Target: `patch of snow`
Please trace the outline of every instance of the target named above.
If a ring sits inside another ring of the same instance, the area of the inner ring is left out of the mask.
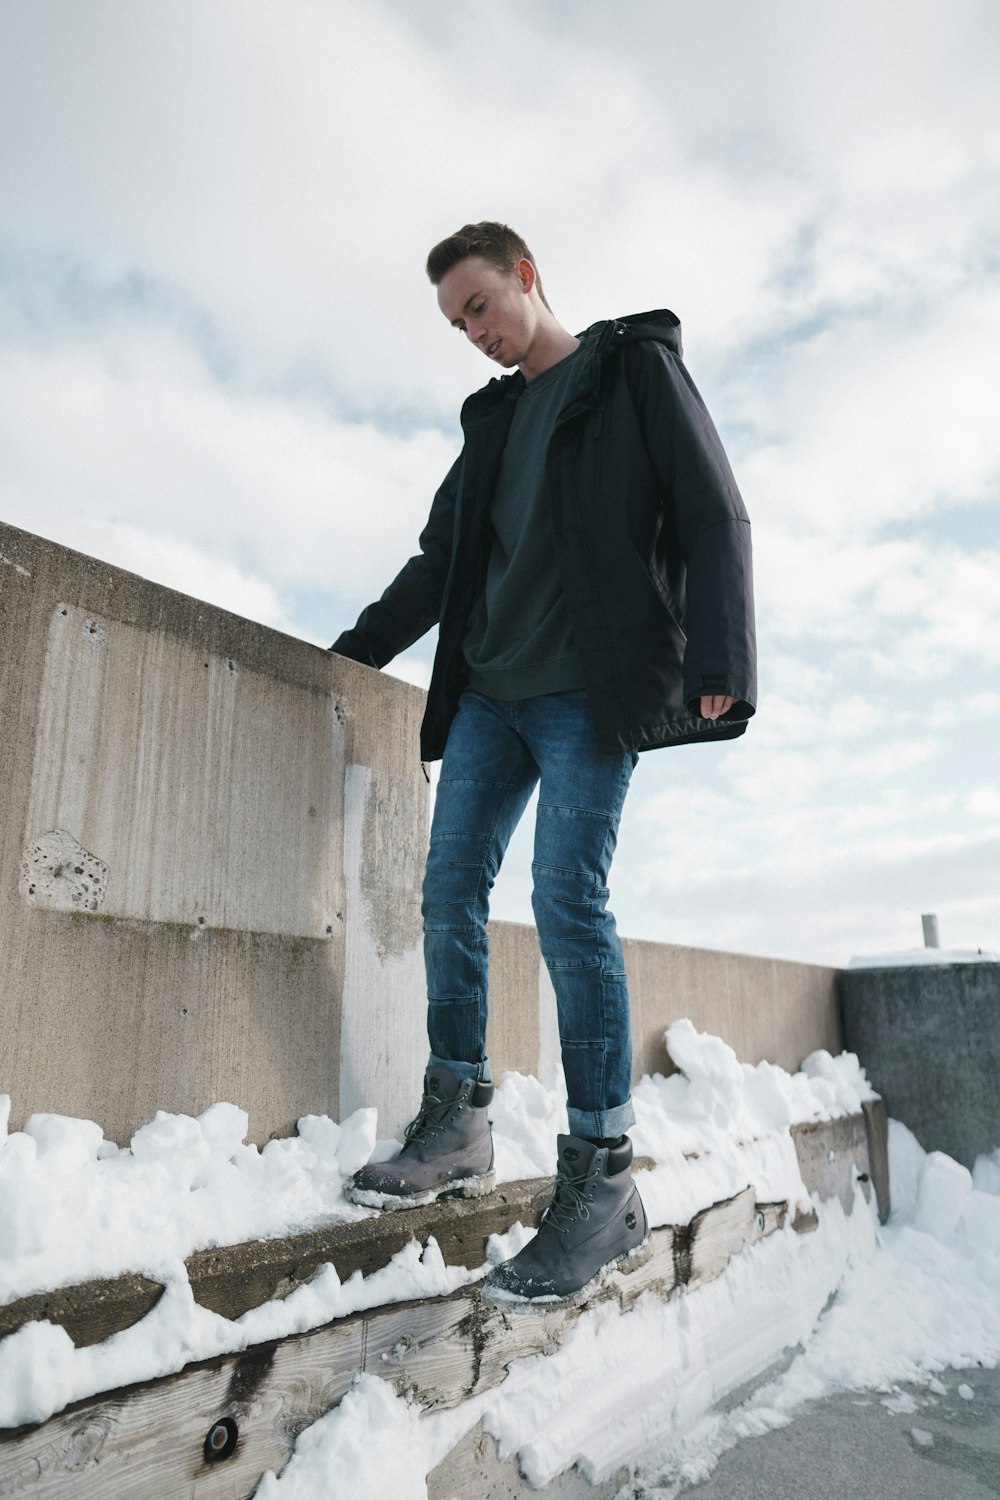
[[[982,1192],[1000,1196],[1000,1146],[991,1153],[980,1155],[974,1164],[973,1171],[973,1182],[976,1189]]]
[[[850,1216],[837,1201],[815,1204],[820,1229],[801,1237],[786,1226],[734,1259],[715,1282],[665,1300],[646,1294],[634,1315],[607,1303],[584,1312],[555,1352],[516,1363],[503,1385],[450,1412],[422,1414],[373,1376],[363,1376],[337,1409],[303,1433],[284,1472],[262,1479],[258,1500],[320,1500],[346,1471],[360,1492],[426,1500],[425,1476],[478,1420],[537,1485],[577,1461],[593,1483],[627,1464],[664,1500],[710,1473],[720,1453],[747,1435],[783,1425],[807,1402],[841,1389],[878,1392],[896,1402],[901,1382],[921,1382],[940,1392],[942,1371],[1000,1360],[1000,1149],[979,1159],[972,1174],[939,1153],[926,1154],[907,1128],[892,1120],[889,1141],[894,1216],[881,1230],[858,1188]],[[128,1268],[159,1273],[167,1290],[146,1319],[96,1346],[77,1350],[62,1328],[34,1322],[0,1343],[0,1425],[38,1421],[84,1396],[180,1369],[184,1364],[311,1329],[364,1307],[451,1292],[518,1250],[535,1232],[518,1224],[489,1243],[486,1263],[473,1271],[445,1266],[437,1246],[410,1244],[380,1271],[342,1283],[330,1265],[288,1296],[230,1321],[195,1305],[182,1261],[192,1248],[308,1224],[314,1216],[364,1216],[342,1198],[343,1181],[377,1147],[374,1111],[362,1111],[339,1125],[323,1116],[302,1117],[298,1136],[257,1149],[245,1145],[246,1116],[232,1105],[217,1104],[196,1119],[160,1113],[120,1151],[94,1123],[41,1114],[8,1137],[0,1099],[0,1186],[7,1211],[0,1225],[0,1282],[8,1296]],[[658,1163],[638,1178],[653,1223],[676,1223],[752,1182],[761,1198],[808,1204],[789,1130],[793,1123],[855,1113],[872,1093],[855,1057],[814,1053],[794,1077],[768,1064],[740,1065],[731,1049],[680,1021],[666,1035],[680,1074],[644,1078],[636,1089],[635,1148]],[[508,1073],[498,1090],[494,1118],[502,1180],[551,1172],[562,1105],[535,1080]],[[801,1349],[784,1375],[726,1414],[718,1404],[782,1351]]]
[[[95,1345],[77,1349],[64,1329],[47,1321],[30,1322],[0,1342],[0,1428],[44,1421],[67,1404],[94,1394],[176,1372],[191,1362],[240,1352],[249,1346],[303,1332],[366,1308],[401,1301],[446,1295],[483,1274],[485,1267],[473,1271],[447,1266],[433,1237],[422,1247],[414,1240],[397,1253],[388,1265],[364,1278],[358,1270],[343,1284],[330,1263],[286,1297],[265,1303],[233,1321],[209,1311],[194,1301],[183,1262],[176,1262],[165,1275],[165,1291],[153,1309],[137,1323]]]
[[[104,1139],[98,1123],[50,1114],[34,1114],[22,1131],[6,1134],[10,1098],[0,1095],[0,1302],[89,1279],[135,1272],[164,1280],[194,1251],[368,1216],[372,1212],[343,1198],[344,1181],[368,1159],[385,1159],[399,1150],[396,1140],[376,1141],[376,1111],[362,1108],[340,1124],[325,1116],[303,1115],[295,1137],[270,1141],[261,1149],[245,1143],[249,1117],[232,1103],[216,1103],[197,1117],[159,1111],[122,1149]],[[807,1205],[788,1124],[855,1112],[872,1093],[854,1055],[814,1053],[794,1077],[767,1063],[741,1065],[728,1045],[679,1020],[667,1032],[667,1044],[683,1073],[642,1079],[634,1093],[638,1123],[632,1134],[636,1152],[656,1158],[658,1170],[642,1179],[651,1223],[685,1222],[702,1208],[755,1182],[762,1198]],[[533,1078],[506,1073],[491,1107],[498,1183],[554,1173],[556,1135],[566,1129],[565,1102]]]
[[[849,960],[848,969],[863,969],[889,967],[910,967],[918,965],[948,965],[966,963],[1000,962],[1000,954],[985,949],[965,950],[931,948],[923,947],[882,954],[854,956]]]
[[[345,1476],[350,1476],[350,1493],[357,1496],[391,1496],[393,1500],[427,1500],[426,1471],[418,1407],[395,1395],[391,1387],[374,1376],[362,1374],[337,1407],[306,1429],[297,1440],[295,1453],[278,1478],[268,1470],[255,1492],[255,1500],[314,1500],[343,1492]]]

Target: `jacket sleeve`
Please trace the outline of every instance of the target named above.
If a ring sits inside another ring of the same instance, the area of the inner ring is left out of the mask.
[[[452,555],[455,511],[462,460],[460,456],[436,493],[427,523],[419,538],[419,552],[409,559],[378,600],[364,609],[353,628],[342,633],[330,648],[334,652],[374,668],[381,668],[421,637],[439,621]]]
[[[648,455],[663,496],[663,523],[667,544],[677,547],[686,569],[684,700],[698,714],[701,695],[725,694],[737,700],[726,718],[750,718],[756,705],[756,651],[749,519],[715,426],[681,359],[656,341],[641,340],[626,349],[626,373]]]

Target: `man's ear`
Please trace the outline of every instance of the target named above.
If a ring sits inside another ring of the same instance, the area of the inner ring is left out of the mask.
[[[515,264],[514,270],[521,282],[523,293],[528,294],[536,283],[537,275],[534,267],[530,260],[523,258]]]

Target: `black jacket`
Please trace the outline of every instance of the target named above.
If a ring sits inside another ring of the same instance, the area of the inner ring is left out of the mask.
[[[558,418],[547,453],[546,474],[557,563],[600,742],[614,752],[736,737],[754,712],[756,685],[749,521],[718,435],[682,361],[679,322],[670,311],[657,311],[596,324],[584,336],[576,384]],[[466,677],[462,646],[472,608],[484,583],[490,541],[489,512],[501,455],[523,376],[519,372],[496,379],[467,399],[461,413],[465,447],[435,497],[419,548],[382,595],[330,649],[378,669],[439,623],[439,640],[421,735],[422,759],[440,759]],[[706,694],[730,694],[737,701],[727,714],[714,722],[699,716],[699,698]]]

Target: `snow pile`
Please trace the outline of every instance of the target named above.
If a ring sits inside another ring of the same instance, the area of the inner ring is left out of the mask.
[[[788,1201],[793,1210],[812,1206],[800,1174],[790,1126],[858,1113],[863,1102],[876,1098],[854,1054],[846,1053],[835,1058],[823,1050],[810,1055],[795,1076],[765,1061],[755,1066],[740,1063],[732,1049],[719,1038],[699,1034],[689,1020],[675,1022],[665,1035],[669,1052],[680,1073],[644,1077],[633,1091],[637,1123],[630,1132],[637,1155],[649,1155],[658,1163],[655,1172],[640,1175],[640,1187],[651,1225],[687,1222],[705,1206],[732,1196],[753,1183],[760,1202]]]
[[[278,1480],[272,1472],[265,1473],[255,1493],[255,1500],[315,1500],[341,1492],[345,1475],[349,1475],[352,1495],[391,1498],[395,1500],[427,1500],[424,1462],[415,1461],[423,1450],[419,1408],[395,1396],[391,1387],[375,1377],[363,1374],[337,1407],[301,1434],[295,1453]]]
[[[0,1302],[83,1280],[135,1271],[159,1278],[196,1249],[266,1237],[336,1217],[361,1217],[365,1211],[348,1204],[341,1193],[345,1179],[366,1161],[375,1143],[375,1110],[359,1110],[340,1126],[326,1117],[307,1116],[299,1121],[298,1136],[269,1142],[262,1149],[245,1144],[248,1114],[231,1104],[217,1103],[196,1118],[162,1112],[136,1132],[126,1149],[106,1141],[96,1123],[50,1114],[32,1114],[21,1132],[6,1134],[9,1099],[3,1096],[0,1121]]]
[[[607,1304],[585,1313],[555,1353],[518,1363],[502,1386],[453,1412],[421,1415],[379,1381],[365,1376],[341,1406],[301,1437],[295,1461],[260,1485],[261,1500],[326,1496],[333,1475],[363,1469],[368,1494],[425,1495],[424,1477],[479,1419],[538,1485],[578,1460],[594,1480],[645,1454],[643,1473],[656,1494],[711,1468],[719,1452],[746,1432],[785,1422],[802,1401],[842,1384],[877,1386],[1000,1355],[1000,1149],[969,1172],[937,1153],[926,1155],[906,1128],[893,1123],[890,1142],[896,1215],[882,1237],[858,1188],[851,1216],[836,1202],[819,1206],[820,1232],[800,1237],[787,1228],[759,1243],[693,1296],[643,1299],[638,1318]],[[127,1269],[145,1269],[163,1279],[167,1291],[146,1319],[94,1347],[76,1350],[65,1331],[46,1322],[30,1324],[0,1343],[0,1426],[39,1421],[76,1399],[181,1369],[186,1364],[307,1330],[366,1307],[449,1293],[486,1272],[446,1267],[435,1243],[409,1245],[380,1271],[342,1283],[331,1265],[288,1296],[228,1321],[194,1303],[183,1261],[193,1248],[365,1213],[342,1199],[343,1181],[373,1149],[386,1155],[394,1143],[375,1141],[375,1111],[362,1110],[339,1126],[324,1117],[303,1117],[297,1137],[258,1149],[244,1144],[248,1118],[232,1105],[220,1104],[196,1119],[160,1114],[122,1150],[106,1142],[94,1123],[36,1114],[23,1131],[6,1136],[6,1110],[0,1110],[0,1282],[7,1296]],[[643,1079],[636,1089],[635,1148],[657,1163],[639,1179],[652,1223],[677,1223],[752,1183],[760,1198],[806,1204],[790,1126],[856,1112],[872,1093],[855,1057],[814,1053],[794,1077],[769,1064],[741,1065],[729,1047],[684,1021],[669,1028],[668,1047],[681,1073]],[[565,1107],[535,1080],[507,1074],[492,1110],[501,1180],[549,1172]],[[712,1416],[713,1405],[784,1348],[806,1346],[782,1382],[728,1418]],[[493,1263],[515,1253],[533,1232],[516,1225],[487,1248]],[[813,1332],[831,1290],[841,1282],[837,1303]]]
[[[392,1139],[376,1142],[376,1110],[360,1109],[339,1125],[325,1116],[306,1116],[298,1121],[298,1135],[257,1146],[245,1144],[249,1117],[233,1104],[217,1103],[196,1118],[160,1111],[123,1149],[105,1140],[98,1123],[49,1114],[33,1114],[22,1131],[7,1135],[10,1100],[0,1095],[0,1302],[93,1278],[136,1272],[163,1280],[176,1276],[176,1264],[200,1249],[281,1235],[372,1213],[345,1200],[343,1182],[371,1156],[391,1156],[400,1144]],[[684,1076],[645,1078],[636,1088],[635,1149],[660,1163],[656,1178],[645,1177],[652,1223],[684,1222],[700,1209],[755,1182],[763,1198],[806,1201],[787,1127],[792,1122],[855,1112],[871,1092],[854,1057],[815,1053],[794,1078],[769,1064],[740,1065],[730,1047],[681,1020],[668,1030],[668,1046]],[[565,1103],[533,1078],[509,1072],[498,1089],[492,1109],[498,1182],[553,1173],[556,1134],[566,1129]]]
[[[985,949],[967,950],[945,949],[923,947],[883,954],[855,956],[850,959],[848,969],[863,969],[889,967],[910,967],[918,965],[948,965],[966,963],[1000,962],[1000,954]]]
[[[303,1332],[354,1312],[395,1301],[444,1296],[484,1273],[446,1265],[433,1237],[422,1248],[414,1239],[383,1268],[364,1278],[358,1270],[343,1284],[330,1263],[283,1299],[275,1299],[231,1321],[200,1306],[194,1300],[183,1263],[178,1261],[165,1273],[166,1290],[154,1308],[139,1322],[94,1346],[77,1349],[64,1329],[47,1321],[30,1322],[0,1343],[0,1428],[43,1421],[69,1403],[93,1394],[176,1372],[189,1363],[241,1351],[249,1346]]]
[[[907,1128],[891,1122],[890,1167],[894,1190],[900,1184],[900,1207],[881,1231],[859,1195],[849,1217],[836,1201],[819,1206],[820,1232],[801,1237],[786,1228],[729,1263],[722,1276],[690,1297],[642,1298],[635,1317],[607,1304],[583,1314],[563,1344],[551,1354],[519,1361],[502,1386],[450,1412],[427,1413],[414,1422],[413,1407],[372,1377],[362,1377],[348,1402],[316,1423],[279,1479],[267,1475],[256,1500],[323,1500],[331,1478],[355,1460],[359,1430],[377,1432],[386,1467],[366,1469],[367,1494],[426,1498],[425,1477],[477,1421],[497,1439],[501,1458],[514,1456],[531,1483],[542,1486],[575,1462],[594,1484],[624,1466],[635,1473],[628,1492],[666,1500],[709,1476],[721,1453],[746,1437],[784,1426],[809,1402],[843,1389],[883,1391],[900,1412],[917,1409],[912,1397],[893,1393],[900,1382],[920,1382],[942,1395],[944,1371],[1000,1361],[1000,1196],[977,1185],[1000,1167],[1000,1151],[980,1160],[968,1183],[957,1164],[923,1151]],[[799,1344],[801,1351],[784,1374],[727,1414],[712,1410],[751,1371]],[[405,1490],[395,1465],[404,1447],[409,1455]],[[835,1301],[824,1313],[830,1287],[840,1281]],[[972,1388],[959,1384],[958,1393],[971,1401]],[[913,1223],[919,1201],[924,1228]]]
[[[298,1136],[257,1147],[245,1144],[248,1116],[231,1104],[217,1104],[196,1118],[161,1112],[122,1149],[106,1141],[95,1122],[34,1114],[21,1132],[6,1135],[6,1100],[0,1149],[0,1300],[91,1278],[139,1270],[163,1282],[167,1291],[146,1319],[94,1347],[76,1350],[65,1330],[46,1322],[30,1324],[0,1343],[0,1426],[42,1420],[74,1399],[178,1370],[186,1364],[322,1325],[361,1308],[450,1292],[516,1252],[534,1233],[519,1224],[489,1242],[487,1262],[475,1271],[445,1267],[436,1244],[411,1244],[378,1273],[342,1284],[331,1265],[289,1296],[227,1321],[195,1304],[183,1260],[194,1250],[370,1214],[343,1199],[343,1181],[372,1153],[389,1155],[397,1143],[375,1141],[375,1110],[360,1110],[340,1126],[323,1116],[300,1119]],[[741,1065],[729,1047],[682,1020],[666,1036],[681,1074],[643,1079],[636,1089],[635,1149],[658,1163],[639,1177],[651,1224],[687,1222],[698,1211],[753,1184],[762,1200],[809,1204],[789,1131],[790,1123],[856,1111],[871,1092],[854,1056],[815,1053],[794,1078],[769,1064]],[[508,1073],[491,1109],[500,1181],[552,1172],[556,1132],[566,1129],[564,1103],[534,1079]]]

